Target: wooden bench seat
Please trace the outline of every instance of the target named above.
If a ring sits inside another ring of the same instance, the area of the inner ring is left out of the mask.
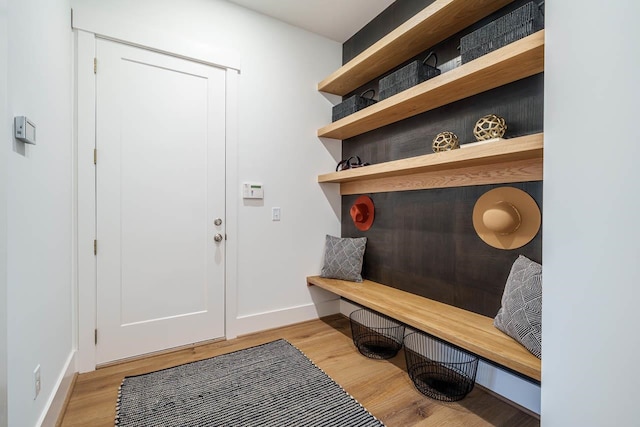
[[[493,326],[493,318],[488,317],[368,280],[361,283],[312,276],[307,278],[308,284],[317,286],[366,307],[395,319],[409,326],[427,333],[474,353],[484,359],[491,361],[536,380],[541,381],[541,361],[513,339]]]

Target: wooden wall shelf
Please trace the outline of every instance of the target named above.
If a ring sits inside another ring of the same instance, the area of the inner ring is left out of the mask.
[[[436,153],[398,160],[318,176],[318,183],[340,183],[342,195],[454,187],[515,182],[539,181],[543,179],[543,133],[508,139],[504,139],[484,144],[470,146],[451,151]]]
[[[512,2],[514,0],[437,0],[347,63],[318,84],[318,90],[343,96],[456,33]]]
[[[544,29],[538,32],[420,84],[339,120],[318,130],[318,136],[339,139],[347,139],[404,119],[524,78],[543,72],[544,68]]]

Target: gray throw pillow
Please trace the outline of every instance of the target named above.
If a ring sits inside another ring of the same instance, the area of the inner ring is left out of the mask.
[[[325,246],[324,264],[321,271],[321,277],[346,280],[358,282],[362,282],[362,278],[361,274],[364,254],[367,238],[340,238],[328,235],[327,234]]]
[[[541,281],[542,269],[541,265],[521,255],[513,264],[507,280],[501,303],[501,307],[494,320],[494,326],[520,343],[536,356],[541,359],[541,342],[542,322],[541,318],[542,306],[542,285]]]

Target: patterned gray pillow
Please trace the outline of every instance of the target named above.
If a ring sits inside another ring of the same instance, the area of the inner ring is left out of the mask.
[[[362,282],[362,278],[361,274],[364,254],[367,239],[366,237],[356,238],[340,238],[328,235],[326,237],[324,263],[321,272],[321,277],[346,280],[358,282]]]
[[[542,269],[541,265],[520,255],[513,265],[507,280],[501,303],[501,307],[494,320],[494,326],[520,343],[536,356],[541,359],[541,341],[542,323],[541,319],[542,305],[542,285],[541,281]]]

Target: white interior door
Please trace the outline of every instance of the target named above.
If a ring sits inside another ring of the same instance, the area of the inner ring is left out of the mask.
[[[225,120],[225,72],[221,69],[134,47],[99,39],[97,45],[96,188],[97,212],[97,364],[224,336],[224,241],[214,242],[215,235],[224,236]],[[214,223],[216,217],[222,220],[221,226]]]

